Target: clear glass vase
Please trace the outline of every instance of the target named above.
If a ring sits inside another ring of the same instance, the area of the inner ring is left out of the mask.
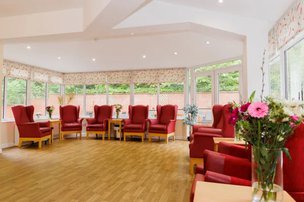
[[[258,148],[253,146],[252,151],[252,202],[279,202],[283,201],[283,158],[281,149],[268,149],[264,147]]]

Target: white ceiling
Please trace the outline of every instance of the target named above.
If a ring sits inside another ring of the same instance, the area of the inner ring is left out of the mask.
[[[49,12],[47,11],[62,10],[72,8],[79,8],[83,7],[83,4],[84,0],[0,0],[0,17],[22,15],[34,13]]]
[[[235,26],[239,29],[246,29],[240,22],[250,27],[252,20],[248,21],[248,17],[253,18],[253,21],[264,25],[266,20],[268,26],[281,15],[294,0],[251,0],[224,0],[224,4],[219,5],[216,0],[130,0],[122,2],[121,0],[95,0],[95,2],[110,1],[109,5],[99,13],[88,27],[84,27],[82,32],[48,35],[40,31],[36,36],[4,39],[4,58],[61,72],[83,72],[116,70],[173,67],[189,67],[242,56],[244,51],[244,40],[246,36],[230,28]],[[26,5],[24,0],[0,0],[0,22],[1,16],[20,15],[48,11],[81,7],[86,0],[78,0],[31,0]],[[19,3],[16,7],[2,12],[2,6],[6,3],[14,4]],[[232,20],[237,14],[238,23]],[[25,47],[29,44],[33,48],[29,50]],[[211,45],[206,45],[205,41],[210,41]],[[251,29],[259,29],[252,25]],[[222,12],[226,15],[221,19]],[[94,63],[91,58],[97,58]],[[148,56],[143,60],[142,55]],[[206,18],[207,11],[210,18]],[[120,28],[118,24],[125,24]],[[149,8],[157,8],[157,11]],[[56,57],[61,57],[60,61]],[[234,17],[230,19],[230,15]]]
[[[225,13],[247,17],[263,20],[272,21],[276,21],[287,9],[291,3],[295,2],[295,0],[222,0],[225,1],[221,4],[217,3],[216,4],[217,0],[157,0],[159,1],[166,2],[174,4],[180,4],[185,6],[189,6],[202,9]]]

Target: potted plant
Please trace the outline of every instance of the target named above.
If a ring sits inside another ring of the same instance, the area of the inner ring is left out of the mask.
[[[191,126],[192,126],[197,122],[198,108],[195,104],[191,104],[193,105],[186,105],[183,109],[185,115],[183,123],[187,125],[188,126],[187,130],[188,132],[189,130],[188,135],[187,137],[188,141],[191,133]]]
[[[119,113],[121,112],[123,106],[120,104],[115,104],[114,106],[116,113],[116,119],[120,118],[119,117]]]
[[[54,106],[48,106],[47,105],[46,110],[48,113],[50,119],[52,119],[52,114],[54,110]]]

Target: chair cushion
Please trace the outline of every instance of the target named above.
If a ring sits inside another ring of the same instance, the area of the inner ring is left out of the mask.
[[[147,115],[146,110],[147,112],[147,107],[145,106],[136,106],[132,108],[132,122],[136,124],[142,123],[147,119]]]
[[[144,132],[144,129],[142,124],[129,124],[124,126],[124,131],[127,132]]]
[[[78,131],[82,130],[82,125],[79,123],[75,123],[75,122],[73,123],[67,123],[63,124],[61,128],[63,132],[64,131]]]
[[[87,131],[104,131],[105,129],[104,124],[88,124],[86,128]]]
[[[149,132],[156,133],[167,133],[167,126],[163,124],[152,124],[154,125],[150,125],[149,130]]]
[[[45,135],[50,135],[52,131],[51,127],[40,127],[39,129],[42,134]]]
[[[169,120],[173,120],[174,118],[175,113],[175,109],[174,106],[165,106],[167,107],[162,107],[161,109],[161,113],[160,120],[159,120],[161,124],[167,124],[171,121]]]

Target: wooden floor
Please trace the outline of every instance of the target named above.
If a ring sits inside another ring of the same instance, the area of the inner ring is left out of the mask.
[[[108,202],[131,201],[170,201],[168,202],[188,201],[192,178],[188,173],[188,142],[184,141],[171,142],[167,144],[155,142],[150,143],[146,142],[142,143],[133,141],[123,142],[113,140],[109,141],[96,140],[92,138],[88,140],[84,139],[80,140],[72,139],[68,139],[60,142],[55,140],[54,145],[43,145],[42,149],[38,150],[36,146],[25,147],[21,149],[17,148],[5,149],[0,157],[0,201],[90,201]]]

